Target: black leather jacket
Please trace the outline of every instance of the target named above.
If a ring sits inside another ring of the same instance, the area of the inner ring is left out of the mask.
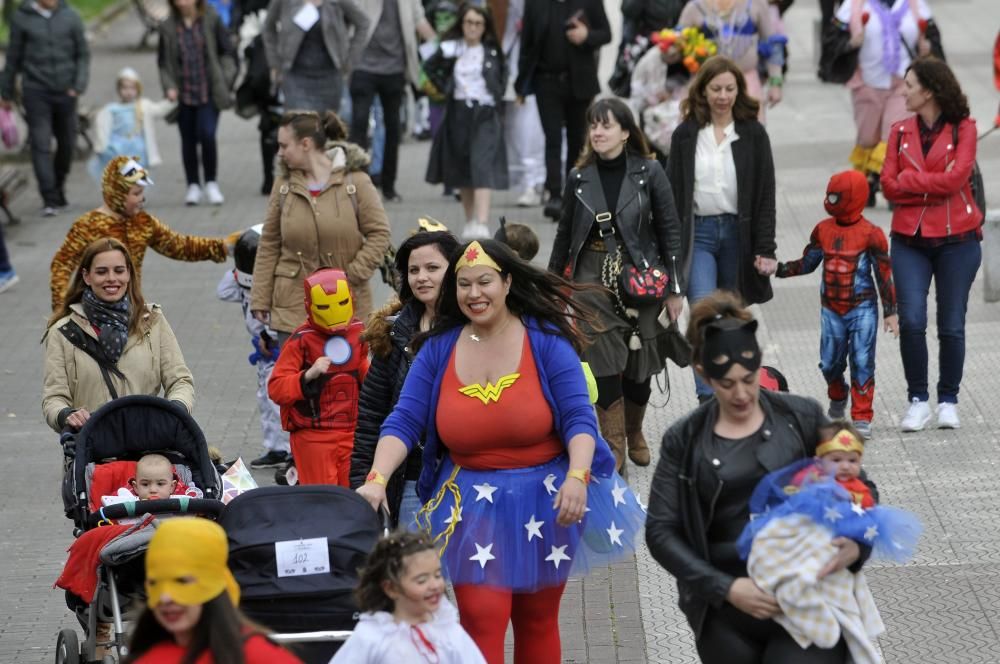
[[[680,606],[698,639],[709,606],[721,606],[735,578],[715,567],[710,560],[707,532],[708,515],[713,511],[722,484],[706,452],[718,413],[718,403],[713,399],[670,427],[664,436],[660,457],[651,485],[646,526],[646,542],[653,556],[677,581]],[[758,461],[770,473],[798,460],[813,456],[818,442],[818,428],[828,421],[818,403],[809,398],[761,390],[760,401],[764,411],[763,442],[757,450]],[[861,545],[861,557],[850,569],[855,572],[870,554],[870,548]],[[869,482],[873,497],[877,501],[877,489]]]
[[[407,346],[416,332],[420,315],[412,303],[403,306],[396,315],[386,319],[392,323],[388,333],[391,349],[387,355],[374,357],[361,389],[349,480],[351,488],[356,488],[364,484],[367,475],[371,469],[382,424],[397,402],[413,357]],[[419,445],[388,481],[386,492],[393,528],[398,524],[398,517],[407,469],[411,470],[410,474],[415,480],[421,465],[422,449]]]
[[[674,205],[673,194],[665,173],[657,161],[628,153],[626,161],[626,175],[623,180],[614,214],[615,235],[620,248],[627,251],[635,265],[640,265],[643,256],[650,265],[658,262],[670,272],[672,293],[684,294],[685,288],[679,277],[684,262],[681,253],[681,227]],[[562,211],[548,267],[551,272],[573,279],[577,259],[595,223],[595,214],[612,210],[606,202],[597,165],[591,164],[581,169],[574,168],[570,173],[564,195]]]

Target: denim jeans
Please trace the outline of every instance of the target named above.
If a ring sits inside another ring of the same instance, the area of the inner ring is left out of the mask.
[[[402,500],[400,505],[398,523],[400,528],[410,529],[415,527],[417,513],[422,509],[422,502],[419,498],[416,492],[417,481],[413,480],[406,480],[404,483]]]
[[[182,144],[182,158],[187,184],[200,184],[199,173],[199,157],[198,150],[199,144],[201,149],[201,162],[203,169],[205,182],[215,181],[217,176],[218,156],[216,138],[219,116],[219,110],[210,102],[199,106],[179,105],[177,122]]]
[[[695,216],[694,220],[695,226],[692,259],[688,287],[688,299],[692,306],[698,301],[719,288],[733,290],[737,289],[740,259],[740,247],[738,221],[736,215],[730,214],[708,216]],[[701,380],[695,371],[696,392],[700,395],[709,395],[713,393],[712,389]]]
[[[965,350],[965,324],[969,292],[981,262],[981,244],[976,240],[925,248],[908,245],[894,237],[891,244],[891,260],[899,314],[900,346],[909,399],[928,400],[928,353],[926,340],[927,322],[927,300],[932,276],[935,284],[937,337],[939,342],[939,377],[937,385],[937,403],[956,403],[964,368]]]
[[[24,88],[23,99],[27,120],[33,168],[43,202],[46,207],[58,207],[64,199],[64,184],[72,163],[77,130],[77,98],[61,92]],[[52,141],[54,137],[56,142],[55,154],[52,153]]]

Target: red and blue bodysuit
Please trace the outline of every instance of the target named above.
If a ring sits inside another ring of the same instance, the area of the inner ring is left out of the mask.
[[[875,353],[878,328],[877,298],[881,296],[884,317],[896,315],[896,301],[887,242],[884,232],[862,216],[868,194],[868,183],[858,171],[847,171],[833,175],[828,186],[825,207],[833,217],[821,221],[814,229],[801,259],[779,264],[776,276],[782,278],[811,273],[822,263],[821,316],[820,368],[828,384],[828,395],[831,401],[845,402],[850,390],[852,420],[870,422],[873,415]],[[843,377],[850,357],[851,390]]]

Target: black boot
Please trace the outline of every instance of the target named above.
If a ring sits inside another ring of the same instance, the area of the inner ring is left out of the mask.
[[[558,221],[562,212],[562,198],[557,194],[553,194],[546,203],[543,212],[544,216],[553,220],[554,221]]]
[[[262,133],[260,137],[260,148],[262,161],[263,175],[263,181],[261,187],[261,195],[269,195],[273,187],[274,177],[274,164],[278,149],[277,141],[275,136],[269,132],[266,134]]]

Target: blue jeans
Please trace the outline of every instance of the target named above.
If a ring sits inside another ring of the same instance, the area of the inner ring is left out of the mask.
[[[717,289],[737,290],[739,265],[741,259],[738,222],[736,215],[729,214],[702,217],[695,216],[694,221],[695,225],[692,260],[688,286],[688,298],[691,306]],[[699,395],[711,395],[714,391],[695,374],[696,390]]]
[[[197,106],[179,104],[177,121],[182,145],[182,158],[187,184],[200,184],[198,151],[199,145],[201,149],[201,162],[204,173],[204,182],[216,181],[218,160],[216,137],[219,115],[219,110],[210,102]]]
[[[417,481],[407,479],[404,483],[402,500],[400,505],[398,523],[400,528],[409,529],[415,527],[415,519],[423,504],[416,492]]]
[[[956,403],[964,368],[965,350],[965,323],[969,293],[981,262],[982,255],[980,243],[974,240],[926,248],[910,246],[893,237],[891,244],[891,260],[899,313],[900,346],[909,399],[928,400],[928,353],[926,340],[927,322],[927,300],[932,276],[935,283],[937,337],[939,342],[939,379],[937,385],[937,403]]]

